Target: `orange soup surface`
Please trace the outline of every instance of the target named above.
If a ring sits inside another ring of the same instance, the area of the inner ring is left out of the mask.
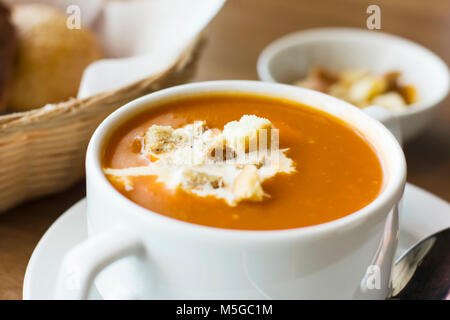
[[[286,229],[310,226],[328,222],[348,215],[364,207],[374,200],[380,192],[383,176],[382,167],[376,152],[367,140],[353,128],[344,122],[332,116],[304,105],[280,99],[248,95],[239,95],[231,94],[212,94],[180,99],[166,102],[126,122],[113,133],[106,146],[103,155],[103,167],[116,169],[144,166],[146,162],[140,157],[136,137],[142,137],[148,128],[154,124],[171,126],[177,128],[198,120],[205,120],[208,127],[222,129],[227,122],[240,119],[244,115],[254,115],[268,119],[279,132],[279,140],[280,148],[290,148],[285,154],[294,161],[295,173],[280,173],[262,183],[263,189],[269,196],[258,202],[248,201],[239,202],[236,206],[231,206],[221,199],[211,196],[202,197],[179,189],[172,191],[161,182],[157,182],[155,176],[141,176],[133,177],[133,190],[126,190],[122,184],[110,178],[111,183],[127,198],[152,211],[169,217],[191,223],[220,228],[250,230],[269,230]]]

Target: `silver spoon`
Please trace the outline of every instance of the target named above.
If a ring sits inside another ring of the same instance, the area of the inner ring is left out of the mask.
[[[393,268],[391,281],[392,291],[390,299],[410,299],[425,300],[429,299],[438,300],[450,300],[450,227],[423,239],[405,252],[402,256],[398,258]]]

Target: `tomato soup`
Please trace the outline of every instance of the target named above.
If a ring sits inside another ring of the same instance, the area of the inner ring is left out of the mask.
[[[383,180],[383,173],[380,159],[372,146],[358,131],[339,119],[310,107],[281,99],[250,95],[213,93],[204,95],[168,101],[126,122],[112,134],[104,149],[102,161],[103,167],[117,169],[143,166],[147,164],[139,153],[141,146],[139,140],[152,125],[169,126],[179,128],[195,121],[205,121],[208,127],[222,129],[227,122],[239,120],[243,115],[255,115],[269,120],[279,133],[279,149],[287,148],[286,154],[293,162],[296,171],[289,173],[279,173],[261,183],[266,196],[260,201],[242,201],[233,206],[222,199],[211,196],[199,196],[179,188],[172,190],[151,175],[133,177],[133,188],[128,188],[122,183],[108,177],[115,188],[130,200],[158,214],[191,223],[220,228],[248,230],[277,230],[311,226],[335,220],[348,215],[364,207],[374,200],[380,192]]]

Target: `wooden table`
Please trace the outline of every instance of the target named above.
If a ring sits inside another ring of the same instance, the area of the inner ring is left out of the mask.
[[[297,0],[229,0],[210,26],[210,38],[201,59],[195,81],[219,79],[257,79],[256,68],[256,59],[261,50],[273,40],[287,33],[308,28],[328,26],[345,26],[366,28],[366,9],[369,4],[378,4],[381,8],[382,31],[393,33],[413,40],[424,45],[434,51],[450,65],[450,46],[448,30],[450,30],[450,1],[446,0],[425,1],[421,0],[388,0],[384,1],[330,0],[303,1]],[[27,203],[7,212],[0,217],[0,299],[20,299],[22,295],[22,287],[25,270],[31,254],[39,239],[56,218],[74,203],[85,195],[84,183],[82,181],[71,189],[60,194]],[[408,181],[428,190],[447,200],[450,200],[450,100],[446,99],[437,118],[431,127],[422,136],[404,146],[408,164]]]

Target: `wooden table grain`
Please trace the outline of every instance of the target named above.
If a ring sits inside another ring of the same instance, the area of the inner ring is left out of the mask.
[[[365,28],[367,19],[366,8],[373,3],[381,7],[381,30],[411,39],[431,49],[443,58],[450,65],[450,44],[449,40],[450,20],[450,1],[446,0],[425,1],[421,0],[388,0],[384,1],[340,0],[317,0],[313,1],[287,0],[229,0],[209,28],[209,40],[202,55],[194,81],[224,79],[257,79],[256,68],[256,59],[261,50],[273,40],[287,33],[308,28],[331,26],[341,26]],[[70,189],[59,194],[26,203],[5,213],[0,216],[0,299],[21,299],[23,280],[26,266],[34,248],[46,229],[70,206],[85,195],[84,182],[80,182]],[[404,146],[408,164],[408,181],[428,190],[449,201],[450,197],[450,99],[445,99],[438,116],[429,129],[419,137]]]

